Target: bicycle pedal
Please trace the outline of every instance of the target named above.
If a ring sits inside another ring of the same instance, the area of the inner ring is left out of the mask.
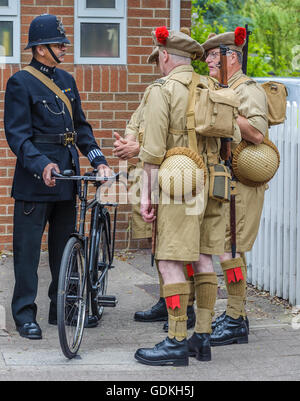
[[[116,267],[114,265],[111,265],[110,264],[109,269],[112,269]]]
[[[114,307],[116,306],[118,302],[115,296],[103,295],[97,297],[97,301],[99,306],[108,307]]]

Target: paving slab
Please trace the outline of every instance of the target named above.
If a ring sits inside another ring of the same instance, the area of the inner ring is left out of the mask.
[[[49,380],[60,381],[66,380],[79,381],[95,380],[104,382],[115,381],[156,381],[161,382],[176,381],[223,381],[260,380],[284,381],[300,380],[300,330],[292,327],[292,308],[285,303],[278,302],[249,286],[247,310],[250,322],[249,344],[212,348],[212,362],[201,363],[190,357],[188,367],[181,368],[167,367],[153,367],[140,364],[134,359],[135,350],[140,347],[151,347],[164,339],[166,335],[162,330],[163,322],[149,323],[134,322],[133,317],[135,311],[148,309],[155,303],[159,295],[156,267],[151,267],[149,250],[136,253],[120,253],[116,256],[115,267],[109,273],[108,293],[118,296],[118,305],[114,308],[106,308],[97,328],[86,329],[78,357],[70,361],[64,357],[60,348],[57,327],[48,325],[48,316],[49,300],[47,296],[50,277],[47,252],[42,252],[39,269],[39,287],[37,299],[38,311],[37,319],[43,331],[43,341],[31,341],[20,337],[16,331],[11,314],[10,306],[14,282],[12,257],[8,256],[0,263],[0,303],[5,309],[5,336],[0,336],[0,381],[20,380],[29,381]],[[216,315],[223,312],[226,305],[225,291],[221,273],[219,271],[219,298],[216,305]],[[189,329],[189,336],[194,332]]]

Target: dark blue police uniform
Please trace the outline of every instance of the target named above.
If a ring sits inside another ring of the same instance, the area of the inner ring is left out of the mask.
[[[67,72],[61,69],[48,67],[33,59],[31,65],[51,79],[68,97],[71,103],[73,112],[73,122],[67,108],[60,98],[27,71],[19,71],[8,80],[5,98],[5,134],[10,147],[17,157],[16,166],[12,189],[12,196],[15,200],[14,227],[14,261],[16,282],[12,304],[13,314],[17,327],[29,322],[35,322],[37,308],[35,302],[37,290],[37,270],[39,261],[41,240],[46,223],[49,223],[48,241],[49,247],[49,262],[52,275],[52,282],[49,289],[50,307],[49,320],[56,320],[56,303],[59,268],[63,250],[69,235],[74,231],[75,219],[75,195],[77,190],[75,184],[71,182],[57,180],[55,187],[45,186],[42,176],[44,168],[50,163],[56,163],[62,171],[66,169],[74,169],[79,173],[79,158],[76,146],[88,157],[93,167],[107,163],[94,138],[91,127],[87,122],[81,106],[80,98],[74,78]],[[76,131],[76,144],[58,142],[64,135]]]

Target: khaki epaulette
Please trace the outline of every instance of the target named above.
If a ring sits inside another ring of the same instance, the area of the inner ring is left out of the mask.
[[[158,79],[153,82],[153,84],[158,84],[162,85],[167,81],[161,78]]]

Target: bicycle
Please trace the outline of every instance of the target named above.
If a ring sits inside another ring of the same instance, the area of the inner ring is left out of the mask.
[[[121,177],[119,173],[111,177],[101,178],[96,176],[97,169],[82,176],[75,176],[72,170],[65,171],[61,175],[52,170],[52,176],[57,179],[81,181],[81,185],[79,197],[80,201],[80,208],[79,229],[72,233],[66,245],[62,257],[58,284],[57,317],[60,345],[64,355],[69,359],[74,358],[77,354],[82,341],[86,318],[91,310],[93,316],[100,320],[103,314],[104,307],[115,307],[117,303],[117,297],[106,295],[108,280],[108,270],[114,267],[113,265],[117,211],[118,203],[101,203],[96,194],[92,200],[88,201],[88,184],[92,181],[97,189],[102,185],[102,181],[117,180]],[[85,234],[86,213],[91,209],[91,215],[89,235]],[[106,207],[114,207],[114,220],[112,233],[110,214]]]

